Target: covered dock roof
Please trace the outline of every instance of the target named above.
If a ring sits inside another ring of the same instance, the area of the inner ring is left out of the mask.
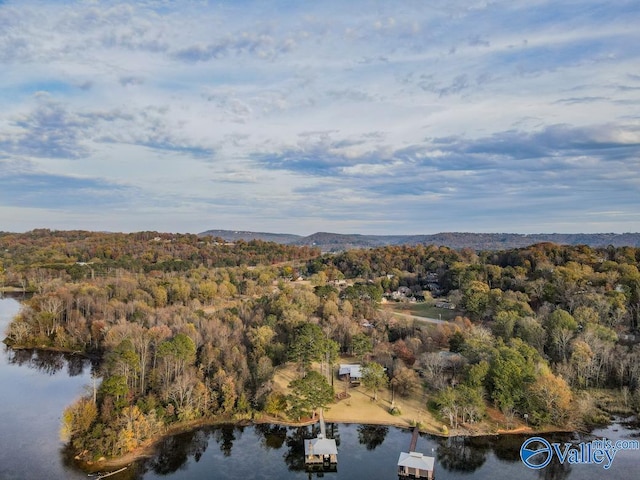
[[[304,443],[305,452],[305,456],[314,455],[336,455],[338,454],[336,443],[334,439],[329,439],[325,438],[321,433],[317,438],[305,440]]]
[[[434,471],[434,457],[425,456],[421,453],[417,452],[401,452],[399,458],[398,463],[398,467],[405,467],[422,470],[430,471]]]

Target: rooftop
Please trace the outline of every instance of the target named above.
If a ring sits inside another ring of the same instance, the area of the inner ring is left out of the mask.
[[[417,452],[401,452],[399,458],[398,462],[398,466],[408,467],[409,468],[416,468],[422,470],[434,471],[434,457],[425,456],[421,453]]]
[[[339,374],[340,376],[344,375],[349,374],[352,379],[357,378],[362,378],[362,368],[360,364],[340,364],[339,369]]]
[[[305,456],[312,455],[337,455],[337,448],[336,443],[334,439],[329,439],[325,438],[321,433],[317,438],[313,439],[308,439],[304,441]]]

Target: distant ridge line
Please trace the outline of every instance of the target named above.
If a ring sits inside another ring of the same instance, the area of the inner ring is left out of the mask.
[[[384,235],[342,234],[326,232],[317,232],[308,236],[278,233],[224,230],[208,230],[198,235],[218,237],[226,241],[251,240],[259,240],[291,245],[315,246],[326,252],[339,251],[361,248],[372,248],[391,245],[430,245],[445,246],[456,249],[469,248],[476,250],[501,250],[527,247],[534,244],[547,242],[565,245],[586,245],[592,247],[625,247],[623,246],[640,247],[640,233],[599,233],[587,234],[583,233],[567,234],[557,233],[543,234],[445,232],[427,235]]]

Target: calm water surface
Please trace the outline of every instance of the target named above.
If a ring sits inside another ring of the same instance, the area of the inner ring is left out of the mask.
[[[0,479],[87,479],[87,475],[66,464],[58,434],[61,412],[90,382],[90,364],[85,360],[60,355],[28,352],[14,352],[4,347],[0,359]],[[295,428],[270,425],[247,427],[213,427],[167,438],[159,447],[155,457],[134,464],[124,472],[108,478],[113,480],[246,479],[302,479],[319,476],[304,471],[302,439],[312,436],[311,428]],[[599,466],[565,466],[555,463],[539,471],[530,470],[520,462],[519,449],[526,436],[441,439],[425,435],[418,440],[418,450],[436,457],[436,476],[437,480],[456,479],[526,480],[531,479],[560,480],[620,480],[638,477],[640,472],[640,451],[620,451],[610,470],[604,470]],[[390,427],[358,425],[328,424],[328,434],[338,440],[338,472],[323,474],[326,479],[397,479],[396,464],[400,452],[408,448],[411,435],[409,431]],[[585,441],[597,437],[616,439],[640,438],[639,430],[615,423],[609,428],[595,431],[589,436],[567,435],[546,438],[555,441]],[[9,320],[19,309],[18,301],[0,298],[0,331],[4,331]]]
[[[0,343],[0,480],[63,479],[87,478],[85,474],[64,466],[61,455],[62,443],[59,438],[60,416],[65,407],[83,392],[84,386],[90,384],[90,363],[80,357],[71,357],[49,352],[14,351]],[[0,338],[4,338],[4,333],[10,320],[19,310],[20,304],[16,299],[0,298]]]

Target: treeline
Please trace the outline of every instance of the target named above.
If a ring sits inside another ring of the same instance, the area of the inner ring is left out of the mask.
[[[93,456],[124,454],[178,422],[243,419],[261,413],[293,419],[313,414],[315,408],[328,403],[334,394],[325,377],[310,366],[318,361],[327,377],[339,353],[348,354],[365,363],[366,385],[374,394],[389,382],[396,394],[408,396],[425,387],[431,394],[431,405],[451,427],[481,421],[489,403],[502,410],[508,418],[522,417],[535,424],[578,422],[577,413],[595,418],[591,387],[605,387],[619,391],[629,411],[640,408],[640,351],[632,336],[637,325],[640,288],[639,249],[571,247],[542,244],[524,249],[486,253],[429,246],[379,248],[313,258],[314,251],[254,242],[226,245],[201,243],[197,238],[169,236],[160,242],[154,232],[133,235],[142,253],[163,249],[214,251],[218,248],[251,250],[256,257],[269,259],[259,266],[214,267],[202,261],[186,270],[140,269],[136,262],[100,275],[73,276],[42,263],[43,251],[57,262],[70,251],[39,238],[37,248],[27,242],[9,242],[3,254],[4,276],[27,282],[34,293],[9,328],[8,339],[13,344],[94,353],[102,358],[101,381],[91,393],[64,411],[66,433],[75,450]],[[435,327],[420,326],[378,309],[381,300],[402,286],[428,301],[433,295],[446,296],[470,317]],[[300,379],[291,385],[292,395],[285,397],[273,383],[274,368],[290,360],[299,363]],[[84,233],[69,233],[70,243],[87,241]],[[281,259],[292,263],[271,265],[276,251]],[[153,258],[146,256],[142,265],[154,265]]]
[[[313,258],[319,255],[319,250],[311,247],[293,247],[257,240],[229,243],[219,238],[201,237],[191,234],[172,234],[155,232],[121,233],[107,233],[83,231],[54,231],[43,229],[19,234],[0,233],[0,267],[5,269],[4,284],[33,290],[34,283],[43,281],[42,275],[55,276],[66,274],[74,281],[90,277],[109,275],[117,268],[138,272],[184,272],[203,266],[208,268],[221,267],[268,265],[276,263]]]

